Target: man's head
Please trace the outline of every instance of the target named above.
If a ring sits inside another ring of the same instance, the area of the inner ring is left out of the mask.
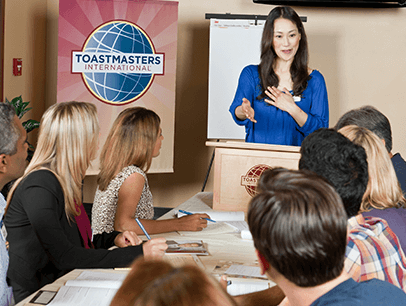
[[[26,132],[19,119],[16,115],[13,107],[6,103],[0,103],[0,187],[2,188],[6,183],[23,175],[26,164],[26,161],[28,145],[26,141]]]
[[[279,168],[265,171],[260,178],[258,185],[260,193],[254,197],[250,203],[248,214],[248,222],[259,257],[261,263],[269,276],[276,275],[274,270],[296,285],[302,287],[311,287],[320,285],[338,277],[343,270],[347,231],[347,216],[340,198],[334,189],[326,180],[310,171],[296,171]],[[270,267],[265,267],[268,262]]]
[[[362,200],[364,194],[368,183],[368,168],[367,159],[365,151],[362,147],[355,144],[341,134],[331,129],[319,129],[306,137],[302,143],[300,151],[301,155],[299,162],[299,169],[304,169],[312,171],[328,180],[341,197],[345,209],[349,218],[358,214]]]
[[[375,133],[379,138],[384,140],[386,149],[390,153],[392,150],[392,135],[390,122],[386,116],[372,106],[363,106],[363,107],[351,110],[344,114],[338,121],[334,128],[337,131],[343,127],[350,125],[354,125],[365,128]]]

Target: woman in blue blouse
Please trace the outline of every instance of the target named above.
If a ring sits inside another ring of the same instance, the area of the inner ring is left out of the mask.
[[[327,91],[324,79],[321,73],[308,67],[308,52],[307,39],[302,22],[296,12],[291,7],[276,7],[270,12],[264,27],[261,44],[261,61],[259,65],[250,65],[244,68],[240,76],[238,87],[230,111],[236,123],[246,127],[246,141],[250,142],[300,146],[303,139],[309,134],[322,127],[328,127],[329,115]]]

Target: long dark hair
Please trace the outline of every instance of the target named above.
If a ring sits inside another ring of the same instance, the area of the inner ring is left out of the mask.
[[[274,64],[277,56],[273,48],[274,28],[275,19],[282,18],[289,20],[296,25],[301,37],[298,49],[290,68],[290,72],[293,83],[293,94],[296,96],[300,96],[307,87],[307,81],[309,80],[308,65],[308,47],[306,34],[303,25],[299,16],[292,8],[285,6],[277,6],[269,14],[263,30],[261,45],[261,60],[258,69],[262,87],[262,92],[258,97],[259,100],[265,97],[265,91],[268,86],[273,86],[278,87],[279,83],[279,79],[274,70]]]

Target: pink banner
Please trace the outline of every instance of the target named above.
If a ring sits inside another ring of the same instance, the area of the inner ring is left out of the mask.
[[[164,139],[160,156],[154,159],[150,172],[173,172],[173,154],[176,68],[177,36],[178,2],[173,1],[113,0],[59,0],[58,63],[57,103],[70,100],[92,102],[97,106],[101,129],[100,148],[102,147],[113,121],[125,107],[142,106],[153,110],[161,117]],[[88,173],[93,174],[98,173],[98,159]]]

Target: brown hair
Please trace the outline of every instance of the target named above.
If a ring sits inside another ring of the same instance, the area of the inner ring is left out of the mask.
[[[300,96],[307,87],[307,81],[309,80],[308,63],[308,49],[307,38],[302,21],[295,11],[291,8],[286,6],[277,6],[268,15],[263,31],[261,42],[261,61],[258,67],[258,70],[262,87],[262,92],[258,98],[259,100],[266,97],[265,92],[268,86],[273,86],[278,87],[279,83],[279,79],[274,70],[274,66],[277,55],[274,50],[273,44],[274,34],[274,23],[276,19],[281,18],[289,20],[294,24],[295,24],[301,37],[298,49],[290,68],[290,72],[293,83],[293,94],[296,96]]]
[[[214,280],[197,267],[193,266],[184,266],[179,268],[175,268],[168,263],[163,261],[148,261],[141,257],[135,261],[130,272],[117,292],[110,305],[113,306],[128,306],[132,305],[143,306],[147,305],[150,306],[182,306],[193,305],[198,306],[219,305],[232,306],[237,305],[232,298],[221,288],[218,282]]]
[[[134,107],[123,110],[118,116],[114,122],[102,150],[100,157],[100,162],[101,168],[97,180],[100,190],[104,191],[110,182],[123,168],[133,164],[145,171],[149,170],[152,160],[152,154],[158,136],[160,124],[160,118],[154,111],[141,107]]]
[[[248,224],[253,237],[255,247],[261,253],[271,266],[271,269],[275,269],[287,279],[300,287],[310,287],[320,285],[338,277],[342,273],[347,240],[347,216],[340,197],[329,183],[318,175],[309,171],[297,171],[279,168],[264,171],[258,183],[260,193],[254,197],[250,203],[248,214]]]
[[[363,196],[360,209],[360,212],[368,211],[373,208],[378,209],[384,209],[394,207],[401,207],[405,205],[405,199],[390,158],[384,145],[380,138],[373,132],[365,128],[354,125],[349,125],[342,128],[338,131],[356,144],[361,146],[365,149],[367,156],[369,178],[366,190]]]

